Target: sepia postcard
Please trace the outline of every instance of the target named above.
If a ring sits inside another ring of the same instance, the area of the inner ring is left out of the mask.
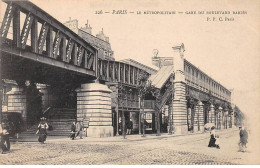
[[[0,5],[0,128],[1,145],[0,165],[207,165],[260,165],[260,116],[259,112],[260,92],[260,0],[214,0],[210,1],[204,0],[109,0],[27,0],[1,0]]]

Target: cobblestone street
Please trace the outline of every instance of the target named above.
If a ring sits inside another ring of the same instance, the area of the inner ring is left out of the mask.
[[[0,155],[0,164],[12,164],[21,165],[34,164],[38,165],[43,164],[52,164],[57,165],[64,164],[89,165],[93,164],[98,165],[104,164],[107,165],[112,164],[129,165],[127,164],[136,165],[159,164],[165,165],[174,164],[204,164],[208,165],[223,164],[246,164],[251,153],[250,144],[248,146],[248,151],[244,153],[238,151],[238,142],[239,138],[237,129],[233,130],[225,130],[216,133],[221,136],[221,149],[211,148],[207,147],[209,139],[209,133],[181,136],[172,136],[165,134],[159,137],[152,135],[147,135],[144,139],[139,135],[133,135],[127,136],[127,139],[122,139],[122,137],[98,138],[91,138],[77,139],[73,141],[68,138],[60,138],[48,137],[46,144],[40,144],[36,142],[23,142],[13,143],[9,153]]]

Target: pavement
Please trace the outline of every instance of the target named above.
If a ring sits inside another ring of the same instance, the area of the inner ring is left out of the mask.
[[[209,133],[199,133],[179,136],[175,135],[161,134],[161,136],[157,136],[154,134],[149,134],[144,137],[140,135],[127,135],[125,139],[121,136],[102,138],[97,138],[85,137],[81,139],[72,140],[67,137],[61,137],[49,136],[45,144],[41,144],[37,142],[37,136],[31,138],[31,140],[26,142],[16,142],[11,144],[11,151],[6,154],[0,155],[0,164],[7,165],[76,165],[223,165],[252,164],[256,163],[252,160],[254,152],[254,148],[248,144],[247,152],[238,152],[238,144],[239,140],[238,129],[228,129],[226,130],[216,131],[221,140],[220,149],[212,148],[207,147],[209,140]]]

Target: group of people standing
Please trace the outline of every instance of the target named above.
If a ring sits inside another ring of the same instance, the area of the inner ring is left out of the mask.
[[[73,141],[77,136],[80,136],[80,139],[83,139],[83,131],[84,125],[83,127],[83,122],[81,121],[75,122],[75,120],[71,126],[71,132],[70,137]]]
[[[36,134],[39,134],[38,141],[43,144],[46,141],[47,137],[47,131],[49,127],[48,122],[47,124],[46,118],[42,117],[40,122],[38,126],[38,130],[37,130]],[[71,132],[70,137],[73,141],[77,136],[81,136],[80,137],[81,140],[83,136],[83,122],[81,121],[75,122],[75,120],[71,126]]]
[[[48,123],[46,122],[46,118],[42,117],[40,122],[38,126],[38,130],[37,130],[36,134],[39,134],[38,141],[43,144],[46,141],[47,137],[47,131],[49,127]],[[73,141],[77,136],[80,136],[80,139],[83,139],[83,122],[81,121],[75,122],[75,120],[71,126],[71,132],[70,137]]]
[[[122,135],[124,130],[125,132],[125,130],[122,129],[125,129],[127,130],[126,131],[125,134],[128,135],[132,134],[133,127],[133,123],[131,117],[130,119],[125,121],[125,128],[124,128],[123,123],[121,120],[121,117],[119,120],[119,131],[121,131]]]

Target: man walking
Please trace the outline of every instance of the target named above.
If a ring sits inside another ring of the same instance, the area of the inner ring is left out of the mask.
[[[131,117],[129,122],[128,120],[127,127],[127,133],[126,134],[130,135],[132,131],[133,127],[133,123]]]
[[[73,141],[75,139],[76,135],[76,123],[75,120],[71,126],[71,133],[70,137]]]
[[[80,135],[80,139],[82,139],[82,137],[83,125],[82,121],[78,121],[76,125],[76,129],[77,133],[76,138],[79,134]]]

